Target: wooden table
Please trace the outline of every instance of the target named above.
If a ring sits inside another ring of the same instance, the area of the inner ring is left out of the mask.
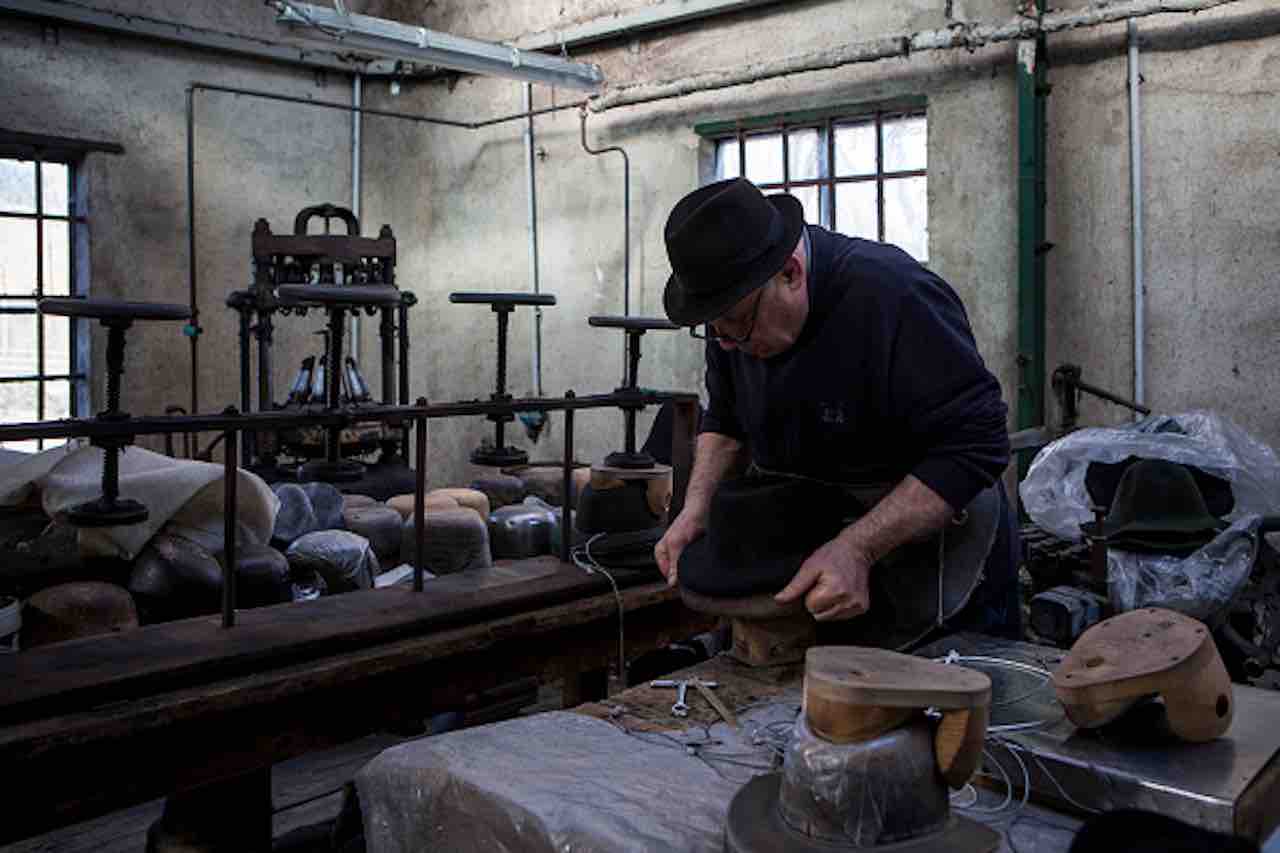
[[[549,558],[538,558],[495,569],[449,575],[428,583],[426,591],[374,590],[242,612],[237,627],[222,630],[215,616],[161,624],[118,635],[76,641],[0,658],[0,763],[9,779],[0,844],[179,791],[268,770],[274,763],[371,733],[420,721],[431,712],[465,706],[468,697],[519,678],[566,679],[572,700],[593,698],[582,691],[604,686],[597,675],[617,656],[618,603],[607,580]],[[686,610],[671,589],[643,574],[618,575],[630,657],[709,628],[710,619]]]

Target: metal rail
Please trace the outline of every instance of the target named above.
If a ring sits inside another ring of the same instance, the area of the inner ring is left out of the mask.
[[[218,415],[167,415],[114,420],[70,420],[0,425],[0,442],[30,439],[100,438],[131,438],[137,435],[170,435],[178,433],[222,432],[224,440],[224,539],[222,627],[231,628],[236,622],[235,593],[237,564],[238,433],[253,430],[273,430],[310,426],[344,427],[357,422],[413,422],[416,439],[414,591],[424,589],[426,450],[427,421],[434,418],[513,414],[522,411],[565,411],[565,454],[563,469],[566,504],[572,483],[574,427],[573,412],[579,409],[608,408],[639,403],[658,404],[669,401],[696,406],[698,395],[682,392],[613,393],[578,397],[570,390],[563,398],[529,398],[505,401],[469,401],[432,405],[421,397],[414,406],[383,406],[339,409],[313,413],[267,412],[240,413],[232,407]],[[562,551],[567,560],[570,515],[566,508],[562,522]]]

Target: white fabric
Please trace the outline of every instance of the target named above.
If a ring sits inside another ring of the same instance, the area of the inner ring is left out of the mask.
[[[223,550],[224,469],[222,465],[173,458],[138,447],[128,447],[120,456],[120,497],[138,500],[148,508],[149,519],[136,525],[79,530],[80,551],[87,556],[111,556],[132,560],[159,529],[169,523],[169,531],[193,540],[214,553]],[[40,490],[43,509],[49,516],[100,496],[103,452],[92,446],[69,451],[57,448],[0,468],[0,496],[29,495],[32,488]],[[268,544],[280,501],[259,476],[240,469],[237,484],[237,541]]]

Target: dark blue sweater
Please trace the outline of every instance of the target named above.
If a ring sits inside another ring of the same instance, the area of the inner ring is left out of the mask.
[[[999,384],[979,356],[963,304],[949,285],[895,246],[842,236],[810,224],[809,315],[797,341],[789,350],[766,360],[708,342],[706,382],[711,399],[700,429],[744,440],[754,461],[763,468],[843,482],[892,485],[912,473],[958,510],[999,477],[1009,460],[1006,411]]]

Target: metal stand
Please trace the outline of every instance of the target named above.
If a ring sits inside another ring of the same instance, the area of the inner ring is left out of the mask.
[[[621,328],[625,332],[628,365],[623,387],[617,388],[615,394],[639,397],[638,368],[641,357],[640,339],[648,330],[676,330],[680,327],[662,318],[619,316],[593,316],[588,319],[589,325],[600,328]],[[623,450],[610,453],[604,463],[607,467],[625,469],[650,469],[657,463],[651,455],[636,449],[636,415],[645,405],[640,402],[625,402],[619,406],[623,411],[625,433]]]
[[[179,305],[65,298],[51,298],[40,301],[41,314],[82,318],[97,318],[108,331],[106,358],[108,372],[106,410],[98,414],[96,420],[100,422],[127,422],[131,416],[120,409],[121,387],[125,356],[125,331],[137,320],[184,320],[190,317],[190,309]],[[148,518],[148,509],[138,501],[119,498],[119,456],[124,447],[132,443],[134,435],[99,435],[91,438],[89,443],[104,450],[100,498],[74,506],[64,512],[67,522],[77,527],[112,527],[140,523]]]
[[[450,295],[450,302],[457,304],[488,304],[497,316],[497,353],[496,392],[489,398],[494,402],[510,402],[513,398],[506,390],[507,352],[507,340],[509,316],[518,305],[547,306],[556,304],[556,296],[549,294],[519,293],[473,293],[455,292]],[[494,423],[495,436],[493,444],[482,443],[471,455],[471,460],[474,464],[491,467],[505,467],[527,464],[528,454],[519,448],[505,445],[505,425],[514,420],[514,413],[505,411],[488,414],[487,419]]]

